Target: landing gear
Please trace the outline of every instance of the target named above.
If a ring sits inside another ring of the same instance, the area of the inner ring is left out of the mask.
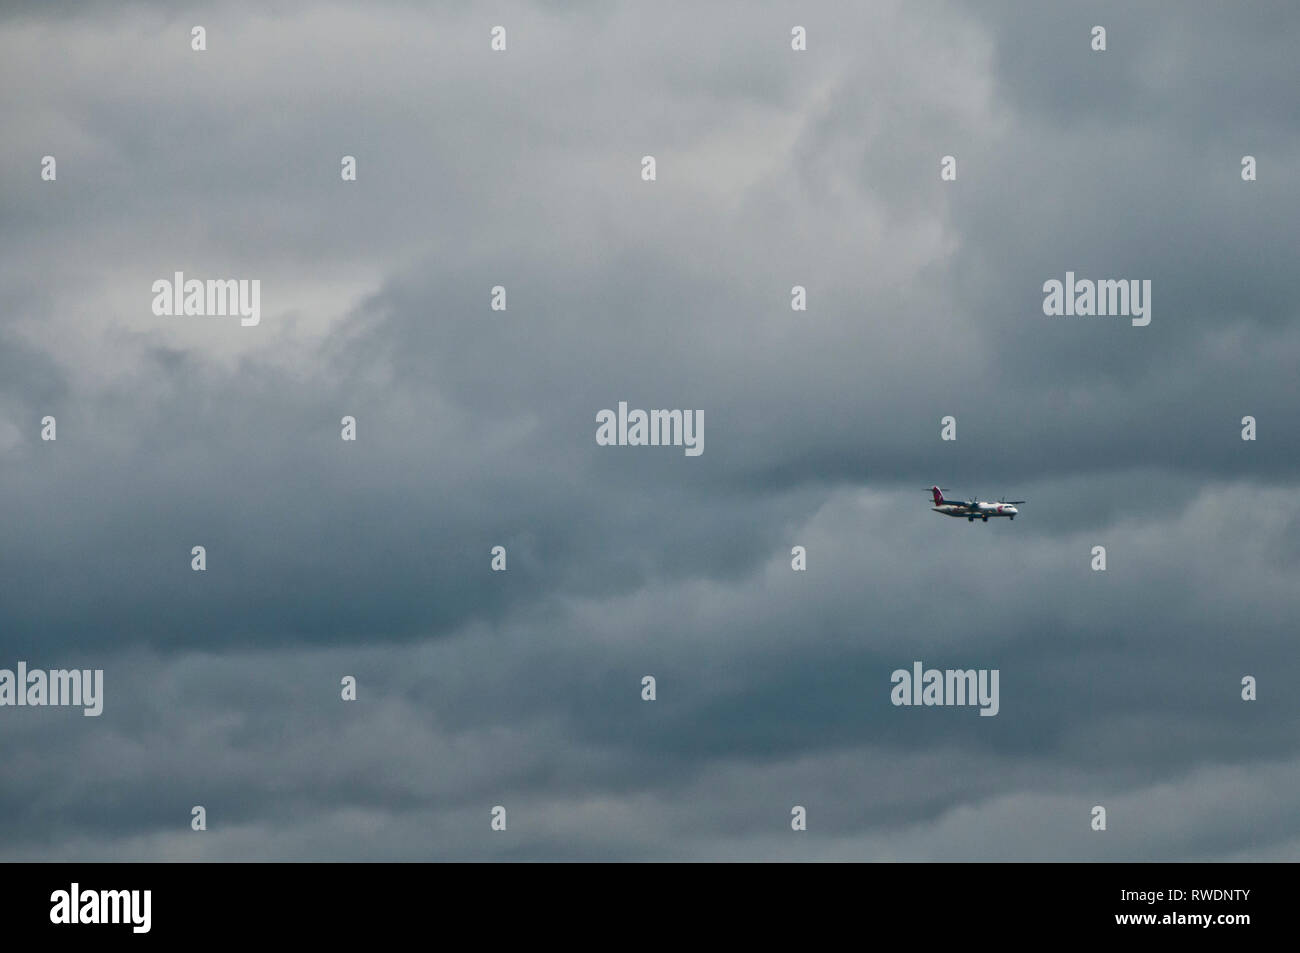
[[[1015,516],[1013,515],[1011,515],[1010,518],[1012,520],[1014,520]]]
[[[985,517],[982,517],[983,522],[988,522],[989,517],[987,516],[983,516]]]
[[[968,516],[968,522],[972,522],[973,524],[974,517],[972,516]]]

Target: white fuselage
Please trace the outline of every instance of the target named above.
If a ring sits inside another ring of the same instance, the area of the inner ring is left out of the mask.
[[[1019,513],[1016,506],[1011,504],[978,502],[972,507],[944,502],[942,505],[931,507],[935,512],[954,517],[962,517],[972,520],[977,518],[986,520],[991,517],[1003,517],[1012,518]]]

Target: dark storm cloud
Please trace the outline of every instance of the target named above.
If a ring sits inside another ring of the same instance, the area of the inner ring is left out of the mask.
[[[8,708],[0,726],[0,840],[8,857],[341,859],[516,858],[1198,859],[1296,856],[1300,817],[1283,793],[1297,778],[1292,630],[1296,613],[1295,359],[1300,356],[1289,270],[1296,121],[1264,93],[1296,77],[1266,21],[1285,11],[1161,18],[1148,11],[885,5],[861,12],[745,5],[648,11],[516,6],[493,16],[510,27],[511,52],[492,59],[484,20],[393,3],[357,11],[284,6],[282,22],[219,6],[204,60],[188,52],[186,21],[145,4],[71,20],[29,9],[9,21],[10,65],[32,91],[5,99],[30,135],[3,159],[5,375],[0,387],[6,545],[0,549],[0,663],[105,668],[105,715]],[[264,278],[262,327],[150,316],[149,282],[174,270]],[[912,663],[1001,669],[1001,713],[894,708],[888,676]],[[704,409],[704,455],[596,447],[594,413],[618,404]],[[1154,320],[1045,318],[1040,285],[1065,273],[1154,280]],[[972,525],[928,512],[923,487],[937,481],[962,493],[1030,499],[1014,525]],[[43,42],[74,64],[43,92],[31,83]],[[97,65],[131,53],[138,65],[113,83],[90,81]],[[1122,838],[1087,830],[1094,803],[1107,804]],[[57,186],[33,172],[47,149],[61,155]],[[509,835],[487,832],[491,805],[509,806]],[[1092,22],[1109,25],[1109,52],[1086,50]],[[787,828],[794,803],[810,806],[807,839]],[[809,25],[809,53],[788,52],[792,23]],[[1259,153],[1261,181],[1241,183],[1238,160]],[[359,156],[359,182],[337,180],[340,155]],[[1262,677],[1259,702],[1238,700],[1243,674]],[[637,180],[643,153],[658,154],[660,181]],[[59,441],[40,442],[36,421],[57,412]],[[938,182],[938,157],[958,156],[958,182]],[[208,806],[211,831],[188,831],[191,805]],[[809,286],[809,312],[789,311],[791,285]],[[359,677],[359,702],[338,700],[341,675]],[[1260,441],[1239,440],[1242,415],[1259,416]],[[938,440],[942,415],[959,417],[957,443]],[[493,285],[508,286],[509,311],[487,310]],[[508,573],[487,570],[495,544],[509,548]],[[790,572],[793,544],[808,546],[809,572]],[[338,439],[343,414],[357,416],[357,444]],[[194,544],[208,547],[207,573],[188,568]],[[645,673],[659,678],[659,700],[639,700]],[[1108,547],[1108,572],[1088,568],[1096,544]]]

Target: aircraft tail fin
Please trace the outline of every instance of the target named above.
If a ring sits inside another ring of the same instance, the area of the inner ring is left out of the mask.
[[[943,505],[944,502],[941,490],[938,486],[932,486],[931,491],[933,495],[933,499],[936,506]]]

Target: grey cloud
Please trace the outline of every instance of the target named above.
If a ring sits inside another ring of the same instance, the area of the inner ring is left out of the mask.
[[[922,5],[628,9],[516,4],[503,9],[512,49],[494,60],[478,14],[390,2],[357,11],[284,4],[274,20],[233,4],[212,7],[210,53],[191,59],[182,15],[153,6],[11,7],[0,31],[16,148],[0,161],[0,454],[5,480],[0,576],[0,664],[103,665],[106,714],[6,708],[0,718],[0,853],[10,859],[1291,859],[1297,845],[1294,659],[1296,314],[1290,279],[1295,123],[1277,90],[1294,88],[1281,7],[1162,18],[1147,9]],[[177,271],[263,278],[263,326],[151,316],[149,282]],[[912,662],[1001,669],[1002,713],[893,708],[888,673]],[[618,403],[705,410],[705,455],[596,447],[595,412]],[[1154,280],[1154,322],[1045,318],[1040,288],[1063,272]],[[924,487],[937,482],[960,494],[1029,499],[1015,524],[970,525],[929,513]],[[1092,21],[1109,25],[1111,50],[1092,59],[1085,44]],[[60,154],[59,182],[40,183],[36,163],[48,149]],[[1086,826],[1093,803],[1109,806],[1113,830],[1097,837]],[[489,833],[487,809],[509,807],[510,834]],[[1261,181],[1241,183],[1237,161],[1258,152]],[[788,51],[790,25],[809,25],[809,52]],[[188,831],[190,805],[209,807],[210,832]],[[39,85],[40,64],[57,51],[69,67]],[[794,803],[810,807],[808,835],[788,831]],[[361,162],[356,185],[337,180],[343,153]],[[938,181],[939,156],[958,156],[958,182]],[[38,440],[44,412],[58,413],[59,441]],[[643,153],[660,158],[658,182],[637,179]],[[359,701],[339,700],[340,675],[359,676]],[[1239,700],[1243,674],[1261,678],[1258,702]],[[958,416],[958,442],[938,440],[942,415]],[[808,546],[809,572],[790,572],[793,544]],[[809,287],[809,311],[790,312],[793,284]],[[507,573],[487,569],[494,544],[509,548]],[[1239,440],[1242,415],[1258,416],[1260,440]],[[339,441],[342,415],[357,416],[358,443]],[[659,678],[659,700],[639,700],[640,676]],[[495,284],[508,286],[509,311],[487,309]],[[189,571],[194,544],[208,547],[208,572]],[[1095,544],[1108,547],[1108,572],[1087,568]],[[101,81],[116,56],[139,65]]]

